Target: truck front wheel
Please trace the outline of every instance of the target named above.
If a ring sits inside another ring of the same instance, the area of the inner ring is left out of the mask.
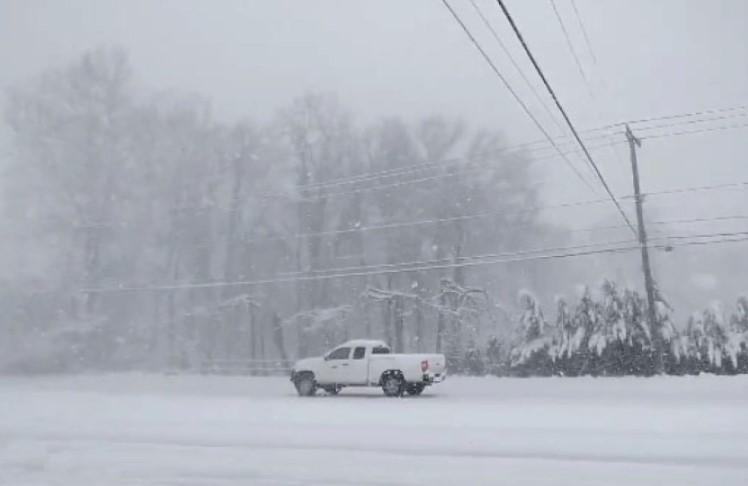
[[[401,374],[396,372],[386,372],[382,379],[382,388],[385,395],[391,397],[402,396],[404,389],[405,384]]]
[[[422,383],[411,383],[406,386],[406,391],[409,395],[413,396],[417,396],[421,394],[424,390],[426,386]]]
[[[295,379],[294,383],[297,390],[299,396],[312,396],[315,394],[317,386],[311,373],[303,373]]]

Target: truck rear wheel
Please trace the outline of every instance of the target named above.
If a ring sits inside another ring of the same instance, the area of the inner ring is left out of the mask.
[[[297,390],[299,396],[312,396],[315,394],[317,386],[311,373],[304,373],[297,377],[294,383]]]
[[[382,388],[385,395],[391,397],[402,396],[405,388],[405,383],[403,379],[401,374],[396,372],[388,372],[383,376],[382,383]]]
[[[422,383],[411,383],[406,385],[406,391],[409,395],[413,396],[417,396],[421,394],[424,390],[426,386]]]

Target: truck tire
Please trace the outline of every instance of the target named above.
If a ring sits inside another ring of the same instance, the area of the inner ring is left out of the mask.
[[[417,396],[421,394],[424,390],[426,386],[422,383],[410,383],[406,385],[406,391],[409,395],[413,396]]]
[[[298,377],[294,381],[295,386],[297,390],[299,396],[313,396],[316,392],[317,386],[312,373],[300,373]]]
[[[386,396],[393,397],[399,397],[403,395],[405,384],[402,374],[398,371],[388,371],[383,374],[381,381],[382,390]]]

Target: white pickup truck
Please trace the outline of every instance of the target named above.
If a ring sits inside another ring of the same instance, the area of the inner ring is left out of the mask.
[[[446,375],[444,354],[393,354],[384,341],[374,340],[351,340],[337,347],[320,357],[302,359],[295,364],[291,372],[291,378],[300,396],[313,396],[319,388],[330,394],[337,394],[343,387],[356,386],[381,386],[386,396],[420,395],[426,386],[444,380]]]

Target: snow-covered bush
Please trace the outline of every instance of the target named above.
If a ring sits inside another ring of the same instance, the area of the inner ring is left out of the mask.
[[[468,346],[464,359],[464,370],[467,374],[476,376],[485,374],[485,362],[482,356],[480,349],[473,340]]]
[[[488,339],[485,354],[485,368],[488,373],[499,376],[507,375],[507,364],[509,351],[507,344],[494,335]]]

